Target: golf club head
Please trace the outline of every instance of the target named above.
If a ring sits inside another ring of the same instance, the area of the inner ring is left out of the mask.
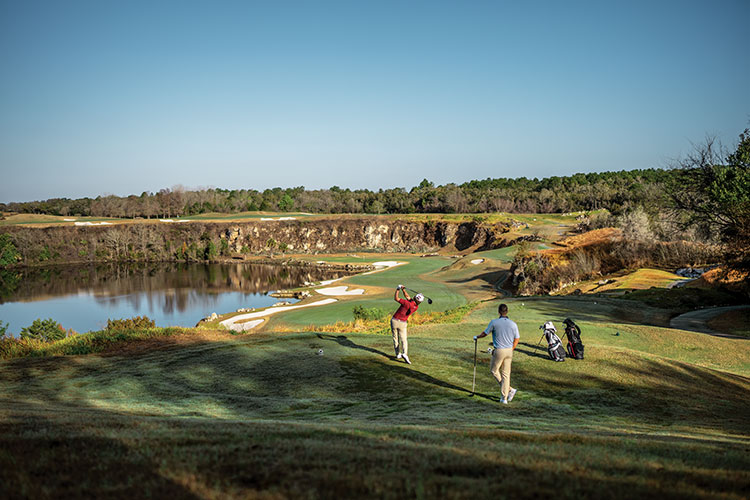
[[[427,298],[428,305],[429,304],[431,305],[433,302],[431,298]]]

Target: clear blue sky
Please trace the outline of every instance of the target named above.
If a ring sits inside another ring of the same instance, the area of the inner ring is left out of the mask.
[[[712,133],[730,145],[750,121],[749,0],[585,2],[365,1],[77,1],[0,0],[0,202],[135,193],[175,186],[237,188],[293,187],[410,188],[426,177],[437,184],[493,177],[543,177],[581,172],[660,167]]]

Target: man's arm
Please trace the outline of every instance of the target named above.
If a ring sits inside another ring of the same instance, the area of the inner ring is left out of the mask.
[[[487,335],[487,333],[483,331],[482,332],[474,337],[474,341],[475,340],[486,337]]]
[[[519,338],[515,338],[513,344],[512,348],[514,351],[518,344],[520,339]]]

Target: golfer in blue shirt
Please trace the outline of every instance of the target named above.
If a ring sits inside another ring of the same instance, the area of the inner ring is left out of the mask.
[[[491,373],[501,386],[502,399],[502,403],[506,404],[513,399],[517,391],[510,386],[511,365],[513,352],[518,344],[520,337],[519,331],[516,323],[507,317],[508,312],[508,308],[506,304],[500,304],[498,310],[500,316],[490,322],[487,328],[480,334],[474,337],[475,341],[486,336],[491,332],[492,334],[494,350],[491,363]]]

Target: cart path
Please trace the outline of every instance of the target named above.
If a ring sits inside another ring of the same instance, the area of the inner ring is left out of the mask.
[[[717,332],[709,328],[707,322],[717,316],[727,311],[745,309],[750,308],[750,305],[741,305],[739,306],[713,307],[689,312],[675,317],[670,320],[670,327],[672,328],[690,331],[707,334],[719,337],[750,340],[749,338],[740,336]]]

